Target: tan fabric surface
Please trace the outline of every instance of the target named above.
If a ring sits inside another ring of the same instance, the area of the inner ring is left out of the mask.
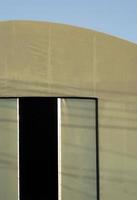
[[[18,177],[17,156],[17,143],[18,145],[17,138],[17,103],[16,99],[0,99],[0,199],[3,200],[18,200]]]
[[[72,199],[79,200],[97,200],[97,190],[96,186],[97,182],[96,172],[96,109],[95,100],[79,99],[61,99],[61,169],[61,192],[62,200],[68,200]]]
[[[101,186],[101,200],[136,200],[137,192],[137,188],[136,184],[137,180],[137,128],[137,45],[123,40],[93,31],[69,26],[49,23],[27,22],[12,21],[10,22],[0,22],[0,96],[80,96],[95,96],[99,98],[99,122],[100,144],[100,156]]]

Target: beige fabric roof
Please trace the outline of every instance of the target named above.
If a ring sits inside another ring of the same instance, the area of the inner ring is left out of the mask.
[[[113,91],[116,93],[121,92],[125,94],[128,93],[133,94],[137,92],[137,45],[104,34],[89,30],[65,25],[41,22],[19,21],[10,21],[8,22],[0,22],[0,96],[15,96],[38,95],[42,96],[53,95],[67,95],[90,96],[102,95]]]

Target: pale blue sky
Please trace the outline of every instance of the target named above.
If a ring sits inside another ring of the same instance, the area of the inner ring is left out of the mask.
[[[133,42],[137,43],[137,0],[0,0],[0,21],[6,20],[19,19],[44,21],[48,21],[69,24],[78,26],[92,29],[110,34]]]

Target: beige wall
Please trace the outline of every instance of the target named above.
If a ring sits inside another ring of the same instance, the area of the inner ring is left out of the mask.
[[[12,21],[10,22],[0,22],[0,96],[86,96],[94,96],[99,98],[99,123],[100,145],[101,196],[101,200],[136,200],[137,190],[137,112],[137,45],[117,38],[93,31],[69,26],[49,23],[27,22]]]

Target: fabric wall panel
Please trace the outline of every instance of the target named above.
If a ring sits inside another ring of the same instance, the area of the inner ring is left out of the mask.
[[[96,172],[97,174],[96,157],[97,156],[96,149],[96,105],[95,100],[79,99],[61,99],[61,178],[62,176],[61,184],[61,188],[62,192],[61,195],[63,200],[75,199],[76,200],[82,200],[97,199],[97,179]]]
[[[17,117],[17,100],[15,99],[0,99],[0,199],[11,200],[18,200],[18,160],[17,162],[18,156],[18,137],[17,128],[18,124]]]

